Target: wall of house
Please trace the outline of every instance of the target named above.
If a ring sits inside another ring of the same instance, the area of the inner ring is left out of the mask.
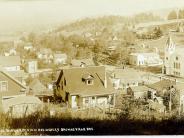
[[[26,68],[28,73],[35,73],[37,70],[37,61],[31,61],[27,63],[27,68]]]
[[[85,97],[81,98],[82,100],[82,106],[85,107],[93,107],[97,106],[104,107],[109,107],[110,104],[113,105],[114,105],[115,101],[115,96],[113,95],[106,95],[104,96],[99,96]],[[113,100],[110,102],[112,103],[109,103],[112,97]]]
[[[9,67],[2,67],[7,71],[20,71],[20,66],[11,66]]]
[[[147,97],[147,91],[141,91],[137,92],[134,92],[134,99],[145,98]]]
[[[54,61],[55,64],[65,64],[66,63],[66,59],[64,58],[55,58]]]
[[[129,60],[129,64],[133,65],[137,65],[137,56],[134,55],[130,55]]]
[[[3,81],[7,81],[8,83],[8,91],[0,91],[0,97],[4,96],[8,96],[17,95],[24,94],[20,92],[22,88],[22,87],[13,80],[6,76],[2,73],[0,73],[0,82]]]
[[[168,68],[166,69],[169,71],[167,71],[169,75],[172,75],[180,77],[184,77],[184,62],[183,64],[184,57],[179,55],[176,53],[174,53],[170,58],[169,64],[170,64]],[[176,63],[181,65],[179,66],[181,67],[176,67]]]

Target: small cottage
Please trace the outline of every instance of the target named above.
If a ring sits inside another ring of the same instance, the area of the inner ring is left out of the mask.
[[[55,84],[55,88],[54,91],[56,95],[62,98],[63,102],[67,103],[69,107],[74,108],[81,108],[99,106],[106,108],[104,107],[114,106],[115,104],[115,94],[116,92],[105,71],[105,67],[101,66],[93,66],[89,67],[78,67],[66,69],[62,69],[59,74],[58,78]]]

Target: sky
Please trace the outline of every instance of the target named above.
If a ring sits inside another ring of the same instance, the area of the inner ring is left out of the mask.
[[[93,17],[107,15],[119,15],[126,16],[135,14],[140,12],[154,10],[171,8],[176,7],[184,7],[184,0],[0,0],[0,32],[4,31],[23,30],[25,31],[35,27],[47,27],[52,26],[58,24],[62,24],[79,19],[87,17]]]

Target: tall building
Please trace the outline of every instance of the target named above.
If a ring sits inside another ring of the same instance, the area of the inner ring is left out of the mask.
[[[165,51],[164,67],[163,72],[164,74],[171,75],[178,77],[184,77],[184,61],[183,63],[184,59],[184,46],[180,45],[178,45],[174,42],[173,41],[171,37],[169,36],[166,42]]]

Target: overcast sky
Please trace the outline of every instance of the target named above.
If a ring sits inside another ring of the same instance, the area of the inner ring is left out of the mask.
[[[106,15],[131,15],[136,13],[145,11],[169,8],[178,7],[184,7],[184,0],[0,0],[0,31],[4,29],[4,30],[8,29],[10,30],[15,28],[37,26],[53,25],[57,23],[63,23],[74,20],[86,17],[92,17]]]

